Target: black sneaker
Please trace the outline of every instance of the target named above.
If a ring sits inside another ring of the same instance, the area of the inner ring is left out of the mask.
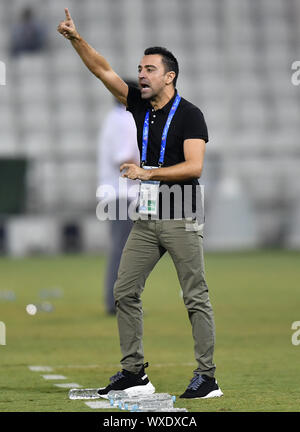
[[[195,398],[195,399],[200,398],[208,398],[219,397],[223,395],[223,393],[219,387],[215,378],[212,378],[205,375],[195,374],[186,390],[179,398],[186,398],[190,399]]]
[[[110,391],[118,391],[122,390],[127,392],[129,396],[149,395],[154,393],[155,389],[149,380],[147,375],[144,369],[148,367],[149,363],[145,363],[138,374],[134,374],[124,369],[111,377],[110,380],[110,384],[104,388],[98,389],[98,394],[103,398],[109,399],[107,395]]]

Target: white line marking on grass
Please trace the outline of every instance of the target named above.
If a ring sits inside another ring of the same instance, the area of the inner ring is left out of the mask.
[[[53,368],[48,366],[29,366],[29,368],[31,371],[42,372],[52,372],[53,370]]]
[[[85,404],[89,407],[93,409],[108,409],[106,408],[112,409],[116,409],[119,407],[115,407],[111,406],[109,402],[105,401],[94,401],[90,402],[85,402]]]
[[[42,375],[45,380],[62,380],[66,379],[66,377],[62,375],[56,375],[53,374],[49,375]]]
[[[55,384],[53,385],[61,388],[81,388],[82,386],[76,383],[58,383],[60,384]]]

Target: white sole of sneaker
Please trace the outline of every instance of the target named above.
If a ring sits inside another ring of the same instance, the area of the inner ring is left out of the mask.
[[[203,399],[210,398],[219,397],[223,396],[223,392],[219,389],[215,390],[207,394],[206,396],[198,398],[199,399]]]
[[[150,381],[148,384],[142,386],[138,386],[132,387],[126,390],[129,396],[134,397],[132,396],[149,395],[155,393],[155,388]]]
[[[137,386],[131,387],[125,390],[129,397],[130,396],[131,397],[145,395],[149,395],[155,393],[155,387],[149,382],[148,384],[140,386]],[[108,396],[106,395],[101,395],[99,396],[105,399],[108,399]]]

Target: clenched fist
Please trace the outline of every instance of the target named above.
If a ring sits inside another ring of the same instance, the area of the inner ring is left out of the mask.
[[[66,19],[59,24],[57,28],[58,32],[62,34],[65,38],[70,39],[68,40],[76,39],[80,36],[79,35],[69,12],[68,8],[65,8],[65,11]]]

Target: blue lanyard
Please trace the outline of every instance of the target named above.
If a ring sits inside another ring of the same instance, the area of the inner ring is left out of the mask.
[[[161,140],[161,146],[159,162],[159,166],[162,166],[164,162],[165,151],[166,145],[166,141],[169,128],[171,122],[178,106],[181,99],[181,97],[177,94],[169,113],[163,132]],[[142,167],[146,163],[147,151],[149,131],[149,123],[150,111],[148,110],[145,117],[143,129],[142,152]]]

